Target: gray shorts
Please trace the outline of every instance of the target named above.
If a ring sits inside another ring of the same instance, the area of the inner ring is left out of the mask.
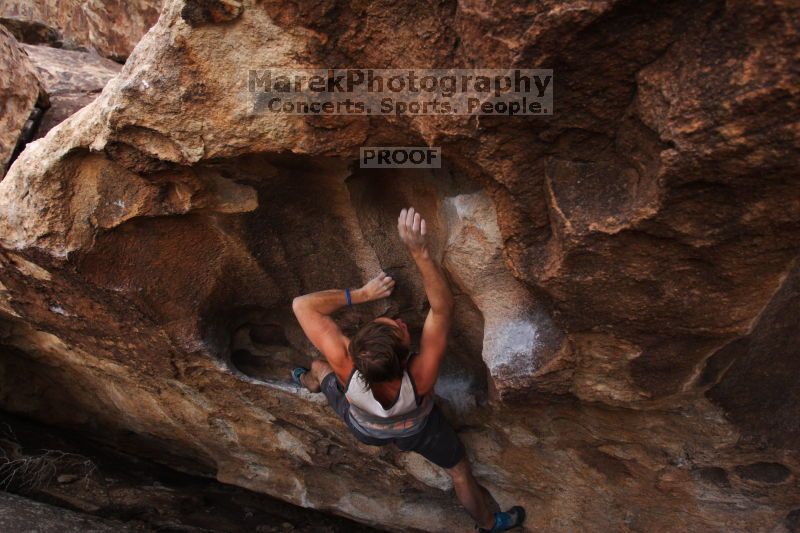
[[[353,435],[362,443],[375,446],[383,446],[391,443],[396,445],[400,450],[416,452],[435,464],[446,469],[452,468],[458,464],[465,455],[465,448],[452,427],[443,415],[439,407],[435,404],[428,417],[422,430],[416,434],[406,437],[382,439],[362,434],[352,423],[348,415],[350,406],[345,396],[343,388],[332,371],[322,380],[321,388],[329,404],[345,423]]]

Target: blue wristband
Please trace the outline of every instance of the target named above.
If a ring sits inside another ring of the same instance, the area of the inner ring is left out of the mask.
[[[352,302],[349,288],[346,288],[345,291],[346,301],[348,306],[352,306]]]

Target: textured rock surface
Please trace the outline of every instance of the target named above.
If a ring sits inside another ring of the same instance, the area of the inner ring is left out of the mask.
[[[43,114],[36,131],[36,138],[43,137],[49,130],[92,101],[97,97],[108,82],[112,78],[121,70],[121,66],[115,62],[84,52],[67,50],[43,46],[22,45],[33,64],[45,90],[48,95],[50,106]]]
[[[108,448],[81,435],[48,427],[0,413],[0,471],[4,490],[36,501],[61,507],[51,508],[15,499],[0,500],[0,524],[3,532],[40,531],[64,531],[75,515],[63,508],[84,513],[84,523],[90,523],[93,517],[116,519],[117,531],[179,531],[189,533],[207,533],[214,531],[233,533],[377,533],[374,529],[341,518],[295,506],[268,496],[217,482],[206,477],[177,471]],[[43,508],[48,510],[48,517],[13,512],[12,502],[32,509]],[[59,516],[63,517],[64,529],[57,528]],[[8,520],[16,519],[16,527],[10,527]]]
[[[798,7],[790,2],[570,2],[417,6],[409,3],[308,6],[267,2],[173,1],[98,99],[26,148],[0,186],[0,304],[3,315],[0,404],[43,420],[100,433],[111,442],[213,472],[220,480],[394,529],[469,528],[441,473],[392,449],[363,448],[352,440],[320,399],[291,387],[285,369],[313,353],[289,312],[291,299],[300,292],[357,285],[384,267],[400,280],[390,306],[419,331],[425,307],[423,290],[393,231],[399,208],[413,203],[430,219],[432,244],[457,289],[457,318],[447,365],[438,389],[475,461],[477,474],[502,505],[527,504],[532,529],[555,531],[778,531],[796,528],[799,498],[797,252],[800,241],[800,183],[798,179]],[[253,113],[253,98],[243,90],[245,69],[296,64],[365,67],[512,65],[555,69],[556,114],[546,119],[411,117],[386,118],[275,116]],[[435,172],[354,169],[360,145],[441,145],[446,165]],[[350,327],[385,308],[378,305],[341,316]]]
[[[42,88],[33,66],[15,38],[4,28],[0,26],[0,107],[3,111],[0,115],[0,179],[2,179],[15,151],[20,138],[31,132],[33,125],[29,121],[42,92]]]
[[[31,44],[50,44],[72,49],[93,49],[105,57],[124,61],[142,36],[157,20],[163,0],[6,0],[0,3],[0,24],[5,25],[22,41]]]
[[[138,531],[128,527],[121,522],[89,516],[31,500],[12,494],[0,492],[0,527],[5,531],[12,531],[20,533],[109,533]]]

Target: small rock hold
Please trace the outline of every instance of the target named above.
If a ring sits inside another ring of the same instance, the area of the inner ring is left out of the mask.
[[[64,474],[60,475],[56,478],[58,483],[61,484],[67,484],[72,483],[79,479],[79,476],[74,474]]]
[[[691,474],[694,479],[721,487],[729,488],[730,484],[727,473],[722,467],[703,467],[692,470]]]
[[[181,16],[190,26],[195,27],[205,24],[210,24],[226,22],[233,20],[239,17],[243,10],[242,2],[235,0],[187,0],[181,11]]]
[[[786,481],[792,472],[785,466],[779,463],[769,462],[758,462],[747,465],[740,465],[735,468],[736,473],[740,478],[753,481],[770,484],[777,484]]]

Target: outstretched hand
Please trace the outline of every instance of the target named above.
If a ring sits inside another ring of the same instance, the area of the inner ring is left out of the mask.
[[[398,219],[398,229],[401,240],[412,254],[422,253],[427,251],[427,242],[426,235],[427,231],[426,222],[414,208],[411,207],[407,209],[402,209]]]
[[[382,271],[375,277],[365,284],[361,289],[367,301],[371,301],[389,297],[395,286],[395,280]]]

